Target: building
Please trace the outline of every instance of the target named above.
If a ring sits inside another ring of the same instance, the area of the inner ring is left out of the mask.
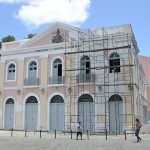
[[[147,99],[145,75],[141,66],[138,61],[137,56],[139,52],[131,25],[124,25],[112,27],[85,30],[60,23],[56,23],[41,33],[28,40],[16,41],[2,44],[0,68],[1,72],[0,81],[0,129],[8,129],[13,128],[16,130],[43,130],[50,131],[54,130],[65,131],[75,130],[78,120],[82,123],[84,132],[88,131],[92,133],[108,130],[108,132],[118,134],[123,133],[124,129],[133,128],[135,124],[135,118],[139,116],[142,121],[145,115],[144,111],[147,107]]]
[[[139,55],[138,57],[139,61],[141,64],[144,71],[146,77],[146,81],[147,93],[148,107],[148,119],[150,122],[150,72],[148,68],[150,67],[150,57],[144,56]]]

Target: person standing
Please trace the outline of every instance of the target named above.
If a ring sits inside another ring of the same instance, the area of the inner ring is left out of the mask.
[[[76,140],[78,140],[78,137],[80,134],[81,138],[82,141],[82,126],[80,121],[77,126],[77,136]]]
[[[136,118],[136,122],[135,127],[136,125],[135,134],[136,138],[137,136],[137,142],[140,142],[142,140],[139,136],[140,129],[142,126],[138,118]]]

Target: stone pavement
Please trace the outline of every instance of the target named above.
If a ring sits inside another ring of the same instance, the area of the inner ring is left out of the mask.
[[[150,134],[150,124],[143,124],[140,132],[143,133],[145,133]]]
[[[88,141],[86,134],[83,135],[83,140],[76,140],[76,134],[73,134],[72,139],[71,138],[70,134],[59,134],[58,132],[56,139],[54,133],[49,133],[45,132],[40,135],[42,135],[41,139],[39,132],[27,132],[27,137],[25,137],[25,133],[20,131],[14,131],[12,137],[11,136],[11,131],[0,131],[0,150],[149,150],[150,148],[150,134],[140,134],[142,141],[139,143],[136,142],[136,138],[134,135],[130,135],[132,134],[127,135],[127,140],[125,140],[125,136],[123,135],[113,136],[108,135],[107,141],[105,136],[95,135],[90,136]]]

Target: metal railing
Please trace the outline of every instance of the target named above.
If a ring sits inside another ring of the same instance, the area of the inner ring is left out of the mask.
[[[94,74],[80,74],[76,75],[76,83],[90,83],[94,82],[94,76],[95,78]]]
[[[49,85],[54,84],[64,84],[65,82],[65,77],[63,76],[57,76],[55,77],[49,77],[48,83]]]
[[[26,78],[28,79],[24,79],[24,86],[34,86],[39,85],[39,78]]]

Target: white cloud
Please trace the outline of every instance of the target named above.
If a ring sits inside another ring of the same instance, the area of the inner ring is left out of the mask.
[[[12,3],[18,2],[23,2],[23,3],[20,9],[16,14],[15,17],[17,17],[19,19],[29,27],[37,27],[43,24],[47,23],[51,23],[59,21],[59,22],[63,22],[69,24],[79,24],[85,21],[88,17],[89,16],[88,9],[90,6],[91,0],[7,0]],[[5,0],[0,0],[0,2],[3,2]]]

